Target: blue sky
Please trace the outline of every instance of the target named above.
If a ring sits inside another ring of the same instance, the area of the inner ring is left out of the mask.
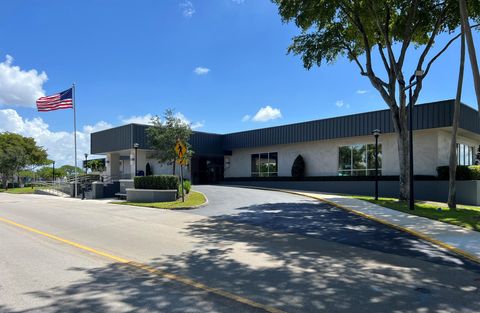
[[[64,89],[73,82],[77,83],[78,124],[80,129],[86,125],[94,126],[101,121],[106,125],[118,125],[134,116],[143,117],[148,114],[161,114],[167,108],[174,108],[203,131],[222,133],[387,108],[365,77],[360,76],[355,64],[340,58],[336,63],[307,71],[303,68],[300,58],[286,53],[287,47],[298,30],[295,26],[282,24],[275,5],[268,0],[141,0],[135,1],[109,0],[71,0],[4,0],[0,14],[0,61],[5,60],[6,55],[12,56],[11,66],[17,66],[23,71],[35,70],[48,76],[41,86],[48,95]],[[458,45],[454,44],[434,66],[426,81],[420,102],[454,98],[458,68]],[[13,106],[8,103],[2,103],[0,109],[14,109],[23,120],[30,121],[39,117],[52,133],[71,131],[71,110],[39,114],[31,105]],[[467,63],[463,101],[475,108],[476,103],[468,61]],[[266,105],[272,108],[264,114],[278,118],[268,121],[254,121],[253,116]],[[436,47],[446,42],[448,36],[441,36]],[[199,75],[194,70],[199,67],[206,69]],[[246,122],[245,114],[251,117]]]

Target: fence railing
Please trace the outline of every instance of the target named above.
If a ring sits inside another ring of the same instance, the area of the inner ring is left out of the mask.
[[[36,188],[58,196],[65,196],[65,195],[69,196],[70,194],[70,183],[62,181],[38,181],[31,184]]]

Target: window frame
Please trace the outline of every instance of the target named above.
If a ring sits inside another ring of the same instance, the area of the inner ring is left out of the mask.
[[[375,165],[375,159],[372,163],[369,157],[369,153],[370,149],[375,150],[375,144],[369,143],[363,144],[354,144],[339,146],[338,149],[338,165],[337,176],[373,176],[375,172],[375,166],[372,168],[369,167],[369,163]],[[383,150],[382,145],[380,142],[378,145],[379,166],[378,169],[378,175],[382,175],[383,159]],[[345,158],[341,156],[341,150],[349,150],[350,154],[350,164],[348,165],[343,164],[345,168],[341,168],[342,163],[346,157]],[[354,149],[361,150],[363,149],[363,155],[360,162],[354,162]],[[366,168],[356,168],[355,163],[361,164]]]
[[[251,154],[251,170],[250,168],[251,173],[251,177],[278,177],[278,152],[268,152],[266,153],[263,152]],[[263,163],[262,162],[262,155],[267,155],[267,162]],[[273,166],[276,171],[270,171]],[[254,171],[254,159],[255,161],[255,167],[256,171]],[[262,163],[263,165],[265,170],[262,170]],[[276,162],[270,162],[274,160]]]

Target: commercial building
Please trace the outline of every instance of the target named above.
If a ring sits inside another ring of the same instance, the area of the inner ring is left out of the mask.
[[[238,178],[275,176],[284,177],[290,176],[293,161],[299,154],[304,158],[306,166],[306,176],[366,176],[374,174],[374,138],[371,131],[378,128],[382,133],[379,138],[380,166],[380,175],[389,176],[399,175],[397,142],[389,109],[371,112],[226,134],[216,134],[201,132],[194,132],[190,141],[194,154],[192,161],[186,170],[186,175],[192,179],[195,184],[219,182],[225,178],[231,179]],[[146,130],[149,125],[129,124],[91,134],[91,154],[106,154],[107,175],[116,178],[130,178],[135,171],[135,162],[138,172],[145,173],[148,162],[153,174],[172,173],[172,165],[158,163],[154,156],[154,152],[149,145]],[[454,100],[443,101],[416,105],[414,111],[414,167],[416,175],[435,176],[437,167],[448,163]],[[480,144],[480,119],[477,111],[462,104],[458,136],[458,160],[460,165],[470,165],[475,163],[477,150]],[[138,144],[136,163],[134,144]]]

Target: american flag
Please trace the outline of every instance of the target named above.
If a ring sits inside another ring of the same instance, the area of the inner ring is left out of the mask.
[[[72,93],[72,88],[66,90],[56,94],[49,96],[40,97],[36,102],[37,108],[39,112],[45,112],[57,110],[62,109],[73,108]]]

